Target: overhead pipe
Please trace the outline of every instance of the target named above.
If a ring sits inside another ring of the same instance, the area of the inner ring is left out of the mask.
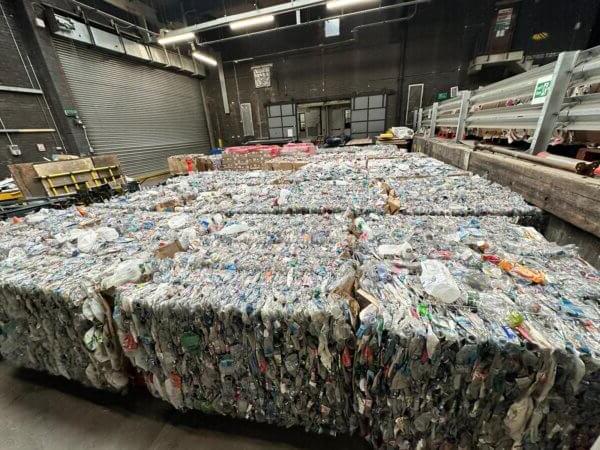
[[[174,36],[192,32],[194,33],[203,32],[229,25],[230,23],[265,15],[276,15],[323,5],[329,0],[294,0],[285,3],[262,8],[222,17],[212,20],[189,26],[172,31],[168,34]]]
[[[422,3],[428,3],[432,0],[411,0],[405,2],[358,11],[330,16],[301,23],[293,24],[275,28],[237,35],[219,39],[197,43],[198,46],[207,46],[219,43],[226,42],[243,38],[266,34],[276,31],[283,31],[297,28],[313,24],[320,23],[333,19],[378,12],[396,8],[416,5]]]
[[[580,160],[552,155],[541,157],[495,146],[476,143],[473,149],[476,150],[483,150],[495,153],[499,153],[505,155],[532,162],[537,163],[551,167],[568,171],[583,175],[589,176],[593,175],[595,169],[600,165],[600,161],[592,162],[585,162]]]
[[[322,49],[326,48],[339,46],[351,43],[356,42],[354,38],[349,39],[325,44],[319,44],[312,46],[298,48],[265,54],[258,55],[253,57],[239,59],[233,60],[223,61],[223,64],[232,63],[236,64],[239,63],[251,61],[258,59],[267,58],[278,56],[281,56],[292,53],[295,54],[306,51],[317,49]]]
[[[415,6],[413,11],[410,15],[403,17],[365,24],[354,27],[350,32],[355,35],[361,30],[368,28],[386,24],[399,23],[405,22],[413,19],[416,15],[418,7],[419,1],[413,5]],[[401,5],[402,6],[411,6],[406,4]]]

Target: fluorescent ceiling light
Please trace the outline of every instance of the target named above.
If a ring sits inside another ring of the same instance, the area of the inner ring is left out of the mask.
[[[330,10],[333,9],[338,9],[346,7],[351,6],[357,5],[363,3],[372,2],[375,0],[331,0],[333,1],[329,1],[326,5],[326,8]]]
[[[172,36],[167,35],[163,37],[158,38],[157,42],[161,45],[166,45],[174,43],[186,41],[190,41],[195,39],[195,34],[191,32],[190,33],[186,33]]]
[[[255,17],[230,23],[231,30],[236,30],[249,27],[270,23],[274,22],[274,15],[265,15],[261,16]]]
[[[198,60],[212,66],[217,66],[217,60],[206,54],[198,51],[194,51],[192,54],[193,57]]]

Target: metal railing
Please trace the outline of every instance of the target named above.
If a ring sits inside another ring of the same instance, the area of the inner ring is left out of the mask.
[[[526,130],[533,136],[529,152],[534,154],[546,149],[555,131],[600,131],[600,92],[596,93],[590,92],[590,87],[600,83],[600,46],[581,51],[572,51],[560,53],[557,61],[472,91],[461,91],[457,97],[413,111],[417,131],[422,131],[426,136],[434,137],[438,127],[455,129],[456,141],[460,140],[466,131],[499,129],[504,130]]]

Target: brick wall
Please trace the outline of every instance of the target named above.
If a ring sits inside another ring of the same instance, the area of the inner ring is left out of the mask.
[[[387,117],[387,126],[404,123],[407,90],[410,84],[424,83],[423,105],[430,105],[438,92],[449,91],[452,86],[473,89],[484,81],[467,76],[469,61],[486,48],[489,29],[495,10],[495,0],[464,0],[438,1],[419,5],[416,16],[408,22],[376,26],[355,35],[348,31],[358,24],[378,19],[371,17],[367,20],[363,18],[342,19],[342,40],[355,37],[357,41],[344,45],[294,52],[294,50],[331,42],[322,35],[322,26],[308,26],[299,31],[276,32],[216,45],[225,61],[254,57],[254,60],[235,64],[227,63],[224,67],[231,114],[224,115],[217,73],[213,70],[206,82],[209,105],[215,136],[223,138],[226,144],[239,143],[242,137],[238,100],[243,103],[251,102],[256,136],[268,137],[265,103],[313,98],[350,97],[355,93],[385,89],[390,92]],[[520,3],[513,48],[531,54],[550,50],[561,51],[572,48],[584,48],[589,38],[600,3],[595,0],[581,0],[577,2],[565,2],[561,0],[540,0]],[[271,88],[254,89],[250,66],[272,62],[274,79]],[[549,32],[547,41],[536,42],[532,40],[533,29]],[[286,53],[256,58],[256,55],[282,51]],[[563,18],[559,21],[555,20],[558,13]]]
[[[5,86],[38,89],[38,85],[29,59],[30,53],[23,40],[23,30],[13,0],[0,0],[4,15],[0,10],[0,86]],[[0,91],[0,116],[3,124],[0,128],[13,129],[51,129],[55,128],[52,122],[49,111],[42,96],[34,94],[25,94]],[[42,161],[44,156],[49,157],[57,146],[62,146],[57,133],[24,133],[12,134],[0,133],[0,179],[9,175],[7,165],[13,163],[36,161]],[[8,149],[10,141],[19,146],[22,156],[12,156]],[[44,144],[47,152],[43,153],[38,151],[36,144]]]
[[[472,20],[459,8],[425,6],[420,8],[414,19],[408,22],[377,26],[356,35],[348,34],[341,36],[339,45],[283,53],[238,63],[226,62],[224,68],[231,113],[224,115],[217,72],[213,70],[205,84],[215,136],[222,137],[227,145],[237,143],[243,139],[238,102],[252,104],[255,135],[268,137],[265,105],[270,102],[293,101],[312,99],[350,98],[356,94],[384,91],[388,92],[387,126],[404,123],[404,109],[408,85],[414,83],[425,83],[423,103],[428,105],[438,92],[459,84],[464,80],[471,48],[466,48],[465,41],[471,39],[474,32],[464,27],[465,20]],[[225,46],[221,49],[224,61],[263,54],[287,39],[297,48],[304,46],[288,33],[282,32],[255,39],[251,38],[236,46]],[[255,90],[251,70],[252,65],[273,63],[272,87]],[[306,34],[312,35],[320,30],[308,27]],[[354,42],[344,43],[351,37],[357,38]],[[352,29],[342,22],[342,29]],[[317,36],[316,41],[329,42]],[[468,0],[456,0],[461,4]]]

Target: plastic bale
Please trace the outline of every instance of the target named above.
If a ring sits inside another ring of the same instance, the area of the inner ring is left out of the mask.
[[[125,353],[134,365],[145,373],[147,385],[153,394],[168,401],[178,409],[193,409],[275,424],[286,427],[297,426],[316,432],[347,433],[355,426],[350,399],[352,344],[351,311],[345,298],[335,293],[338,283],[335,278],[347,271],[346,278],[353,279],[351,265],[330,267],[320,266],[317,272],[300,270],[255,272],[211,269],[179,271],[177,265],[190,267],[182,260],[175,262],[175,266],[157,275],[152,285],[129,285],[119,290],[115,315],[123,345],[131,350]],[[166,281],[175,276],[178,282]]]
[[[355,406],[364,435],[378,448],[452,447],[471,448],[547,448],[591,445],[599,430],[600,409],[598,393],[600,370],[600,341],[593,325],[599,320],[600,277],[597,271],[574,256],[574,248],[562,248],[505,218],[484,218],[389,217],[376,220],[358,220],[353,226],[362,238],[356,256],[363,261],[358,288],[363,297],[354,370],[355,384]],[[445,268],[432,278],[428,274],[432,261]],[[543,274],[543,282],[533,279],[531,273]]]
[[[385,178],[387,182],[393,191],[392,195],[400,200],[402,214],[413,215],[432,215],[475,216],[492,215],[513,216],[533,219],[541,215],[541,210],[528,204],[523,197],[507,188],[475,175],[469,176],[435,177],[408,179],[401,179]]]

